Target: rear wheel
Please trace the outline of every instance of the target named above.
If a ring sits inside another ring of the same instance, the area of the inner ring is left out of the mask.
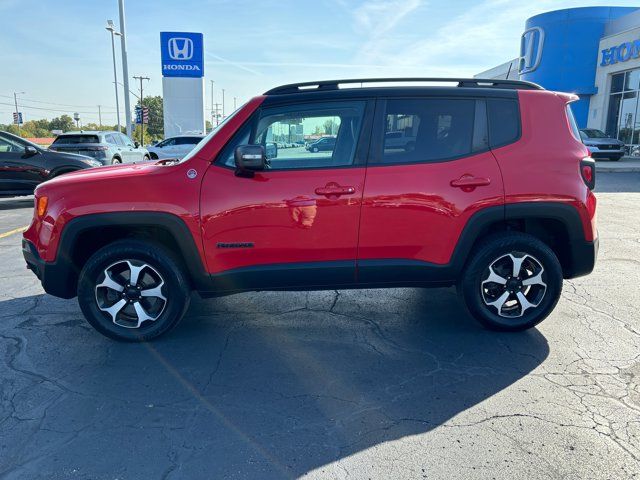
[[[149,161],[150,159],[149,155],[144,155],[143,160],[144,161]]]
[[[103,247],[88,260],[80,274],[78,285],[78,298],[80,306],[88,322],[102,334],[114,339],[125,341],[145,341],[159,336],[171,329],[179,322],[188,308],[190,291],[187,280],[178,261],[159,244],[137,240],[122,240]]]
[[[561,266],[554,252],[544,243],[532,236],[516,232],[510,232],[489,237],[475,250],[459,284],[459,289],[469,310],[475,318],[487,328],[506,331],[520,331],[533,327],[549,315],[557,303],[561,294],[563,277]]]
[[[112,159],[112,163],[113,165],[120,164],[122,163],[121,159],[117,157],[115,157]]]

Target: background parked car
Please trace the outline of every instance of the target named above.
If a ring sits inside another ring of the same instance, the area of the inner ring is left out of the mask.
[[[332,151],[335,147],[336,137],[323,137],[307,145],[306,149],[311,152],[328,151]]]
[[[407,135],[407,132],[400,130],[402,131],[392,131],[385,133],[385,140],[384,146],[386,150],[396,150],[413,151],[415,148],[415,136]]]
[[[66,153],[60,153],[47,150],[33,143],[6,132],[0,132],[0,196],[31,195],[38,184],[61,174],[102,165],[101,163],[88,157]]]
[[[607,135],[600,130],[587,128],[588,129],[581,129],[580,133],[583,143],[588,147],[591,152],[591,157],[597,159],[606,158],[617,161],[625,155],[625,143]]]
[[[197,135],[184,135],[166,138],[155,145],[147,148],[151,159],[164,159],[173,158],[180,159],[189,153],[204,137],[204,135]]]
[[[74,153],[89,156],[98,161],[103,165],[123,163],[132,163],[151,159],[150,158],[149,152],[124,134],[114,131],[81,131],[77,132],[69,132],[58,136],[48,150]]]

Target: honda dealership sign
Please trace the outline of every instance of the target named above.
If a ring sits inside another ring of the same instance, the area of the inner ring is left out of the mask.
[[[203,49],[203,34],[199,33],[171,32],[161,32],[161,49],[162,71],[163,76],[168,77],[204,77]]]
[[[165,137],[177,135],[184,133],[205,133],[204,94],[204,65],[203,34],[190,32],[160,32],[161,48],[161,58],[163,85],[164,131]]]

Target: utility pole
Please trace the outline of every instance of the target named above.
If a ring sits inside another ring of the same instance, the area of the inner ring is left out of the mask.
[[[18,127],[18,136],[21,136],[20,129],[21,125],[20,118],[20,113],[18,108],[17,97],[18,94],[23,94],[26,92],[14,92],[14,101],[15,105],[16,119]]]
[[[96,106],[98,107],[99,125],[100,129],[102,129],[101,112],[101,107],[100,105]]]
[[[144,121],[143,88],[143,80],[149,81],[150,79],[149,77],[139,76],[133,76],[133,78],[140,81],[140,95],[139,99],[141,112],[141,138],[140,145],[144,146]]]
[[[216,124],[214,125],[218,126],[219,124],[219,113],[221,104],[219,103],[215,103],[214,106],[214,110],[212,110],[212,115],[214,115]]]
[[[213,119],[215,116],[216,112],[214,112],[213,107],[216,104],[212,103],[216,100],[215,99],[213,87],[214,82],[215,83],[212,79],[211,81],[211,128],[213,128]]]
[[[224,121],[225,115],[225,89],[222,89],[222,118]]]
[[[123,75],[126,124],[127,135],[131,137],[132,132],[131,117],[131,113],[129,91],[128,61],[127,57],[126,36],[124,0],[119,0],[120,37],[121,41]]]

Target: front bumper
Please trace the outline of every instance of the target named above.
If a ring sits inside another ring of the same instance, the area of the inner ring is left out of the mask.
[[[45,262],[39,255],[35,246],[29,241],[23,238],[22,243],[22,252],[28,268],[37,276],[46,292],[54,296],[67,299],[74,298],[77,294],[77,275],[70,266],[71,262]]]
[[[598,158],[609,158],[620,159],[625,155],[625,151],[624,146],[617,150],[613,149],[600,149],[596,146],[591,146],[587,145],[587,147],[591,153],[591,157],[595,159]]]

